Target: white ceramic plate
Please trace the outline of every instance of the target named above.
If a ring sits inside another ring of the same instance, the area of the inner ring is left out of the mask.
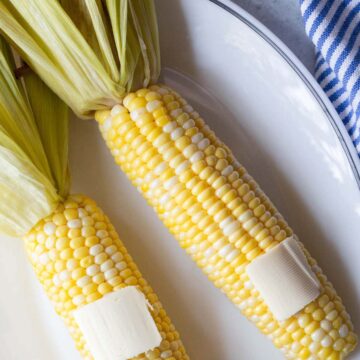
[[[199,110],[218,134],[233,150],[241,162],[245,164],[289,221],[308,248],[318,260],[344,300],[358,329],[360,325],[360,280],[360,241],[360,170],[359,161],[337,115],[314,80],[284,45],[257,21],[229,1],[203,0],[157,0],[165,81],[181,91]],[[115,165],[99,134],[95,123],[74,120],[72,130],[72,163],[74,190],[86,193],[94,198],[110,216],[131,253],[148,279],[153,285],[181,334],[192,360],[268,360],[283,359],[281,355],[205,277],[179,247],[148,206]],[[0,358],[8,360],[74,360],[79,358],[65,329],[41,291],[26,260],[19,240],[2,238],[0,258]],[[360,359],[360,353],[356,352],[351,359]]]

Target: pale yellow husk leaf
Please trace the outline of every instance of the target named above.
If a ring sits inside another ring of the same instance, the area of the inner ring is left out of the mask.
[[[22,153],[21,149],[11,150],[1,145],[0,147],[0,232],[9,236],[20,237],[26,234],[37,222],[51,213],[54,209],[59,201],[59,197],[50,181],[34,166],[27,156]]]
[[[26,234],[37,222],[51,213],[68,190],[69,182],[67,151],[68,145],[68,136],[67,132],[68,116],[65,105],[33,74],[29,76],[24,87],[22,81],[16,80],[14,76],[14,64],[10,50],[0,37],[0,186],[0,233],[12,236],[20,237]]]
[[[97,110],[108,108],[121,101],[127,92],[146,86],[157,81],[160,71],[160,59],[157,26],[153,0],[1,0],[0,5],[0,30],[17,49],[25,60],[39,75],[50,88],[80,116],[86,117],[92,115]]]

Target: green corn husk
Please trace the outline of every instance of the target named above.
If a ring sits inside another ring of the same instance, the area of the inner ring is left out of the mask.
[[[104,11],[101,0],[88,0],[84,1],[70,0],[59,0],[63,8],[69,16],[95,53],[100,55],[99,59],[111,77],[115,82],[119,82],[119,64],[117,60],[116,53],[115,43],[112,36],[110,23],[107,20],[108,16]]]
[[[91,116],[95,111],[108,108],[119,102],[127,92],[156,82],[160,72],[160,56],[156,18],[153,0],[2,0],[0,4],[0,30],[14,45],[25,61],[40,75],[44,82],[80,116]]]
[[[15,67],[12,55],[4,40],[0,38],[0,184],[0,233],[18,237],[25,235],[36,223],[54,210],[61,198],[67,194],[69,181],[67,158],[68,138],[67,130],[68,124],[67,107],[55,97],[39,78],[32,74],[27,78],[25,86],[22,81],[15,79],[14,72]],[[44,121],[51,116],[55,121]],[[48,141],[42,141],[47,137]]]
[[[62,198],[66,198],[69,193],[70,183],[69,160],[68,147],[69,149],[69,112],[68,108],[35,74],[31,73],[25,76],[24,80],[28,98],[39,133],[43,147],[50,165],[53,181],[58,193]]]

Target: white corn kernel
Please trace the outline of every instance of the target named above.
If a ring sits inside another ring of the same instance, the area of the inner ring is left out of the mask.
[[[152,112],[159,108],[162,104],[161,101],[157,100],[153,100],[149,102],[148,102],[146,106],[147,111],[151,113]]]
[[[331,312],[326,315],[326,319],[330,321],[331,321],[335,320],[338,315],[338,314],[337,310],[332,310]]]
[[[253,214],[251,210],[249,208],[248,210],[244,212],[244,213],[239,216],[239,222],[240,220],[243,224],[244,223],[249,220],[253,217]]]
[[[193,163],[195,163],[203,159],[204,157],[204,153],[200,151],[197,152],[190,157],[190,161]]]
[[[175,109],[170,112],[170,115],[175,118],[176,118],[183,113],[182,109],[180,108],[176,109]]]
[[[254,288],[254,286],[250,280],[246,281],[244,283],[244,288],[246,289],[250,289]]]
[[[211,247],[210,247],[204,252],[204,256],[207,258],[211,257],[215,252],[213,248]]]
[[[96,275],[100,270],[100,267],[96,264],[92,264],[94,265],[89,266],[86,270],[87,275],[92,276]]]
[[[160,88],[156,91],[162,95],[165,95],[169,93],[169,90],[163,87]]]
[[[344,338],[348,335],[349,331],[349,329],[347,325],[345,324],[344,324],[340,327],[339,331],[339,335],[343,338]]]
[[[157,166],[154,170],[154,173],[157,175],[159,175],[163,173],[168,167],[168,165],[164,162],[163,162]]]
[[[172,355],[172,351],[170,350],[168,350],[161,353],[161,358],[164,359],[170,358]]]
[[[56,273],[53,277],[53,282],[55,286],[59,286],[61,285],[61,281],[60,281],[58,273],[57,275]]]
[[[110,269],[106,271],[105,271],[104,275],[106,280],[108,280],[112,278],[118,274],[118,270],[115,269],[115,268],[111,268],[113,269]]]
[[[175,171],[177,175],[179,175],[185,171],[185,170],[189,168],[190,164],[191,163],[187,160],[186,160],[180,164],[180,165],[176,167]]]
[[[59,275],[59,279],[64,282],[70,279],[71,277],[71,275],[69,271],[67,270],[63,270]]]
[[[81,219],[83,226],[90,226],[94,224],[94,221],[92,217],[85,215],[87,216],[83,216]],[[80,217],[82,216],[80,215],[79,215]]]
[[[112,268],[113,266],[113,261],[109,259],[107,260],[103,263],[101,265],[101,271],[104,272]]]
[[[167,124],[163,127],[164,132],[169,133],[170,133],[177,128],[177,124],[176,121],[172,121],[174,122],[171,122]]]
[[[235,249],[226,256],[226,261],[231,262],[237,258],[241,253],[239,249]]]
[[[55,233],[56,229],[56,225],[52,222],[49,222],[45,224],[44,228],[44,232],[48,235],[53,235]]]
[[[123,106],[119,104],[118,104],[114,106],[113,106],[110,113],[111,113],[111,116],[115,116],[120,113],[127,112],[126,108]]]
[[[92,246],[89,251],[92,256],[95,256],[99,254],[103,251],[103,246],[99,244],[95,244],[97,245]]]
[[[115,263],[119,262],[123,259],[123,255],[119,252],[114,253],[111,257],[111,258]]]
[[[76,284],[80,287],[84,287],[85,286],[91,282],[91,278],[88,276],[86,275],[81,278],[77,280]]]
[[[88,214],[86,210],[82,208],[79,208],[78,210],[78,214],[81,219],[88,216]]]
[[[203,150],[209,146],[210,144],[210,143],[209,139],[205,138],[199,142],[198,145],[199,149]]]
[[[49,255],[46,253],[44,253],[40,255],[38,259],[39,259],[39,260],[42,265],[46,265],[49,261]]]
[[[102,126],[102,129],[105,131],[107,131],[111,129],[112,125],[112,117],[110,116],[108,117],[107,117]]]
[[[161,205],[169,204],[168,203],[170,199],[171,201],[171,196],[168,194],[164,194],[160,199],[159,201]]]
[[[194,149],[194,145],[192,144],[188,145],[183,151],[183,153],[186,158],[190,158],[195,152]]]
[[[189,249],[188,247],[188,253],[191,254],[195,254],[198,250],[198,248],[196,244],[192,245]]]
[[[96,264],[101,265],[103,263],[104,259],[104,254],[106,259],[107,255],[103,252],[102,252],[98,254],[97,254],[94,259],[94,261]]]
[[[116,254],[117,248],[115,245],[110,245],[112,246],[109,246],[105,248],[105,252],[109,255],[113,255],[115,252]]]
[[[195,134],[193,137],[192,135],[191,141],[192,139],[192,143],[196,144],[202,140],[203,139],[203,135],[202,133],[199,133]]]
[[[328,335],[326,335],[321,341],[321,345],[325,348],[329,347],[331,346],[333,342],[332,338]]]
[[[195,123],[194,120],[190,119],[188,121],[183,124],[183,128],[185,129],[189,129],[195,127]]]
[[[209,274],[213,272],[214,268],[214,267],[210,265],[208,267],[207,265],[204,269],[204,272],[207,274]]]
[[[328,332],[333,328],[332,323],[328,320],[325,319],[320,322],[320,324],[321,328]]]
[[[67,222],[68,227],[71,228],[81,228],[82,224],[81,220],[79,219],[72,219]]]
[[[164,183],[164,186],[166,190],[168,190],[172,188],[172,187],[178,183],[178,181],[176,177],[177,176],[175,176],[171,178]]]
[[[311,337],[314,341],[319,342],[323,339],[326,334],[325,333],[323,329],[320,328],[316,330],[311,334]]]
[[[214,248],[218,250],[220,249],[228,243],[223,239],[221,239],[217,241],[213,244],[213,248]]]
[[[229,176],[234,170],[232,166],[230,165],[229,165],[223,169],[221,173],[224,176]]]
[[[238,222],[237,221],[233,221],[233,222],[225,226],[224,230],[223,228],[224,235],[228,236],[232,234],[234,232],[239,229],[240,226]]]
[[[55,243],[55,239],[52,237],[48,237],[45,242],[45,245],[47,249],[52,249],[54,247]]]
[[[221,229],[223,229],[234,221],[234,219],[230,216],[228,216],[228,217],[221,221],[219,225]]]
[[[134,110],[130,113],[131,118],[135,121],[139,120],[140,117],[146,113],[147,113],[147,112],[146,108],[138,108]]]
[[[49,254],[49,258],[52,260],[56,260],[58,258],[58,254],[56,248],[55,250],[54,248],[50,250],[48,254]]]
[[[108,237],[109,234],[108,233],[106,230],[99,230],[96,232],[96,236],[101,239]]]
[[[321,346],[319,342],[312,342],[311,344],[310,342],[309,348],[310,352],[314,354],[316,354],[320,348],[320,346]]]
[[[183,107],[184,111],[185,111],[189,113],[193,112],[194,110],[192,106],[188,104]]]
[[[66,264],[66,266],[68,270],[72,270],[76,269],[79,265],[77,260],[73,259],[69,259]]]
[[[73,303],[78,306],[79,305],[80,305],[85,302],[85,296],[81,294],[73,298]]]
[[[172,140],[175,141],[179,138],[184,134],[184,130],[181,128],[180,127],[176,128],[176,129],[172,131],[170,135]]]
[[[235,251],[235,248],[230,244],[229,244],[225,246],[220,249],[219,254],[220,256],[225,257],[230,254],[234,249]]]
[[[122,261],[120,262],[115,264],[115,267],[120,271],[121,271],[127,268],[127,266],[126,262]]]
[[[149,187],[152,189],[159,187],[161,183],[160,182],[158,179],[156,179],[151,182]]]

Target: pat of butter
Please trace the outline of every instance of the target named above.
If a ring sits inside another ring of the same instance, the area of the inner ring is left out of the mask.
[[[139,355],[160,345],[162,338],[152,317],[148,307],[148,303],[143,293],[139,291],[137,287],[133,286],[129,286],[109,294],[98,300],[73,311],[73,315],[83,334],[89,349],[95,360],[125,360]]]
[[[282,321],[288,319],[318,297],[320,293],[320,284],[316,276],[309,265],[306,258],[295,237],[289,237],[265,254],[260,256],[247,266],[246,271],[251,281],[277,320]]]

